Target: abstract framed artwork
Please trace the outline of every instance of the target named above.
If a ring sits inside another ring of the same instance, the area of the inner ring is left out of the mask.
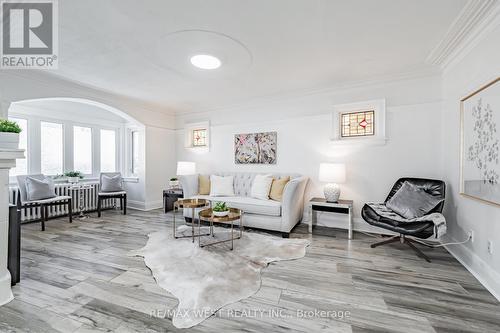
[[[500,123],[500,77],[461,99],[461,146],[460,169],[460,194],[500,206],[500,186],[499,182],[500,172],[499,155],[500,133],[498,127]]]
[[[276,164],[277,146],[277,132],[264,132],[262,133],[236,134],[234,138],[234,144],[235,164]]]

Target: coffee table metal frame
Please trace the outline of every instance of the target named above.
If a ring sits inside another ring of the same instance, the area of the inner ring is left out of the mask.
[[[213,214],[212,208],[202,210],[198,214],[198,234],[202,233],[201,232],[201,221],[205,221],[210,223],[210,236],[215,237],[213,229],[214,222],[217,223],[231,224],[231,238],[223,240],[202,244],[201,237],[198,237],[199,246],[204,247],[221,243],[227,242],[231,242],[231,251],[234,247],[234,240],[242,238],[242,233],[244,229],[243,222],[243,212],[241,209],[233,208],[229,208],[229,215],[220,217]],[[236,237],[234,237],[234,221],[239,220],[239,235]],[[206,236],[205,234],[200,236]]]
[[[195,209],[198,208],[211,207],[211,202],[207,200],[203,199],[178,199],[173,205],[173,233],[174,239],[191,237],[194,244],[195,237],[207,236],[211,234],[207,234],[199,235],[201,233],[195,234]],[[187,209],[185,208],[193,210],[191,216],[192,220],[191,223],[192,231],[191,235],[183,236],[177,236],[176,233],[176,218],[175,220],[176,213],[180,208]]]

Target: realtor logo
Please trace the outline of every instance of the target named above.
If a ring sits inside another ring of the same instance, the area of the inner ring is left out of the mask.
[[[4,69],[10,68],[15,69],[56,69],[58,64],[57,58],[58,45],[57,22],[57,0],[1,0],[1,25],[2,29],[1,34],[2,38],[1,47],[1,60],[0,67]]]

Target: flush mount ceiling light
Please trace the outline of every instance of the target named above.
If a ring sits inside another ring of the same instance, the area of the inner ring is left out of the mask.
[[[204,54],[200,54],[198,55],[192,56],[190,60],[191,64],[196,67],[202,69],[210,70],[219,68],[221,65],[221,61],[217,58],[211,55]]]

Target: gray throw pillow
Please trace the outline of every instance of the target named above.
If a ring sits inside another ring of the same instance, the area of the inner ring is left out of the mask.
[[[414,219],[426,215],[440,203],[445,200],[434,196],[426,192],[422,189],[406,181],[405,181],[399,190],[387,201],[386,206],[388,208],[407,219]]]
[[[27,177],[25,182],[27,198],[28,201],[42,200],[56,197],[55,190],[55,186],[53,180],[50,178],[46,178],[42,180],[36,179],[31,177]]]
[[[103,175],[101,178],[102,183],[101,186],[101,191],[104,192],[118,192],[123,191],[122,184],[122,179],[121,175],[117,175],[110,177],[112,176]]]

